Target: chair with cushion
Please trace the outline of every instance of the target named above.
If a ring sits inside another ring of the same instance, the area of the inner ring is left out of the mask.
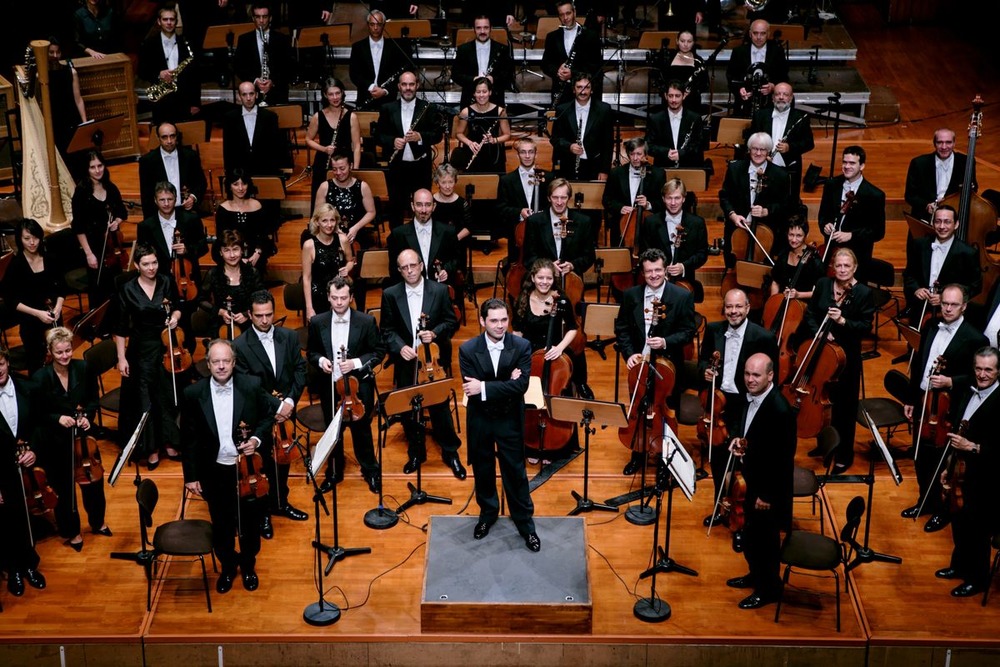
[[[810,498],[812,514],[816,515],[816,507],[819,500],[819,492],[822,486],[821,482],[813,470],[795,465],[793,472],[793,498]],[[829,475],[834,461],[834,453],[840,442],[839,433],[831,426],[825,426],[817,436],[817,454],[821,457],[826,474]],[[820,533],[824,535],[824,514],[820,504]]]
[[[97,378],[100,395],[99,404],[97,415],[98,426],[104,430],[103,413],[108,412],[118,415],[120,409],[121,390],[118,386],[109,390],[105,389],[103,377],[105,373],[115,368],[118,363],[117,347],[113,337],[102,341],[84,351],[83,356],[89,372],[93,373]]]

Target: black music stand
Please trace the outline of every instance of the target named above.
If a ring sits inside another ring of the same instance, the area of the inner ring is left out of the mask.
[[[658,464],[656,484],[654,490],[657,500],[655,513],[656,517],[653,539],[653,550],[658,556],[657,563],[640,574],[640,579],[651,577],[650,597],[639,599],[633,607],[633,613],[640,620],[647,622],[660,622],[668,619],[671,614],[671,606],[656,595],[656,574],[661,573],[676,572],[690,576],[698,576],[698,572],[674,561],[669,555],[671,530],[673,496],[674,486],[679,486],[690,502],[695,490],[695,475],[693,462],[672,433],[663,438],[663,460]],[[659,519],[662,508],[662,497],[664,488],[668,493],[664,546],[659,546]]]
[[[555,420],[569,422],[578,421],[585,434],[584,449],[584,487],[582,495],[574,491],[570,492],[577,502],[576,507],[568,513],[571,517],[585,511],[598,510],[618,513],[618,508],[611,505],[595,502],[588,497],[589,475],[589,451],[590,435],[597,432],[591,424],[595,422],[603,427],[623,427],[627,425],[625,406],[619,403],[551,396],[549,400],[549,409],[550,417]]]
[[[116,141],[124,124],[124,115],[118,115],[108,118],[85,122],[77,126],[67,148],[67,153],[71,154],[87,150],[94,149],[101,151],[105,142],[110,143]]]
[[[337,484],[333,484],[331,494],[333,534],[333,545],[327,545],[321,542],[321,530],[319,514],[321,503],[324,510],[330,515],[315,477],[317,471],[323,468],[340,438],[343,416],[343,406],[333,419],[316,447],[314,458],[306,457],[307,478],[312,483],[314,491],[315,537],[312,543],[315,553],[316,577],[319,595],[318,601],[307,606],[303,613],[304,620],[312,626],[325,626],[335,623],[340,618],[340,609],[334,604],[324,600],[323,577],[328,576],[336,562],[350,556],[371,553],[371,547],[346,548],[339,545],[337,490]],[[327,565],[321,570],[322,566],[321,557],[324,552],[328,557]]]
[[[142,434],[149,415],[148,408],[142,415],[137,426],[129,440],[118,456],[111,470],[108,479],[109,486],[114,487],[117,480],[127,464]],[[136,470],[134,485],[139,486],[141,479],[138,463],[134,463]]]
[[[390,392],[380,401],[385,407],[386,416],[401,414],[412,411],[419,431],[418,437],[426,439],[426,425],[423,415],[423,408],[430,407],[446,402],[450,395],[451,377],[440,380],[398,389]],[[413,506],[426,503],[452,504],[452,499],[446,497],[431,495],[422,489],[422,464],[417,465],[417,485],[407,482],[412,496],[397,509],[398,514]]]
[[[236,50],[235,45],[240,35],[255,30],[255,25],[251,23],[239,23],[235,24],[229,24],[208,26],[203,40],[202,49],[206,52],[226,48],[226,61],[224,66],[218,68],[220,76],[219,82],[222,87],[226,85],[225,78],[230,82],[233,102],[238,103],[236,92],[236,78],[233,74],[233,66]]]
[[[384,494],[382,482],[383,460],[383,450],[385,446],[385,437],[386,431],[381,424],[383,413],[379,407],[379,421],[377,449],[377,456],[379,480],[378,506],[366,512],[364,516],[364,523],[367,527],[378,530],[388,529],[396,525],[399,519],[396,512],[384,507]]]

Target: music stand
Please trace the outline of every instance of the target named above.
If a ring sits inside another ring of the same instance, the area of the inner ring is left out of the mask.
[[[300,28],[296,44],[298,48],[329,47],[348,47],[352,45],[351,38],[351,24],[336,24],[332,25]]]
[[[226,85],[226,74],[230,83],[233,103],[237,103],[236,86],[236,78],[233,74],[233,62],[235,55],[236,43],[240,35],[256,30],[255,25],[251,23],[240,23],[236,24],[229,24],[208,26],[202,45],[203,52],[207,52],[226,48],[226,71],[222,75],[219,82],[222,86]]]
[[[549,411],[551,419],[573,423],[578,420],[585,433],[584,456],[584,488],[582,496],[575,491],[570,492],[577,502],[576,507],[568,513],[571,517],[585,511],[598,510],[618,513],[618,507],[602,503],[596,503],[588,497],[589,473],[589,451],[590,435],[597,432],[591,425],[595,422],[603,427],[623,427],[627,425],[625,406],[620,403],[552,396],[549,399]]]
[[[88,121],[77,126],[67,149],[67,153],[75,153],[94,148],[100,151],[105,142],[114,143],[117,139],[124,124],[124,115],[117,115],[109,118]]]
[[[446,402],[450,397],[452,378],[439,380],[398,389],[387,393],[380,401],[383,406],[386,417],[405,414],[412,411],[419,430],[418,438],[426,438],[425,430],[426,426],[423,416],[423,408],[430,407]],[[452,499],[428,494],[422,488],[422,464],[417,465],[417,485],[406,482],[412,496],[397,509],[398,514],[415,505],[427,503],[452,504]]]
[[[337,498],[337,484],[333,484],[331,494],[333,533],[334,544],[328,545],[321,543],[321,530],[319,513],[323,495],[315,481],[316,472],[323,468],[340,438],[343,415],[343,406],[334,417],[318,443],[311,461],[307,461],[307,474],[313,484],[314,494],[315,536],[312,545],[315,550],[315,565],[319,596],[318,601],[307,606],[303,613],[304,620],[312,626],[325,626],[335,623],[340,618],[340,609],[333,603],[325,601],[324,594],[323,577],[328,576],[336,562],[350,556],[371,553],[371,547],[351,548],[340,547],[339,540]],[[329,557],[326,566],[321,573],[321,555],[325,553]]]
[[[632,252],[628,247],[603,248],[596,248],[595,270],[597,277],[598,294],[597,303],[601,302],[600,294],[603,274],[630,273],[634,270]],[[596,344],[602,347],[593,347],[601,353],[602,359],[606,359],[603,348],[615,341],[607,340]],[[605,304],[611,304],[611,285],[609,281]]]
[[[112,469],[108,479],[109,486],[114,487],[119,476],[128,462],[143,431],[149,415],[149,410],[146,410],[142,415],[138,424],[135,430],[127,443],[120,453]],[[136,463],[136,472],[135,485],[138,486],[141,480],[139,472],[139,467]]]

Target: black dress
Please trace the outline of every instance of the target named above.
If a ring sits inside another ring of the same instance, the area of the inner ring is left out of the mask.
[[[328,188],[325,202],[335,207],[348,227],[353,226],[366,215],[362,190],[362,180],[355,178],[353,184],[344,189],[336,185],[333,179],[327,180]],[[355,236],[363,248],[370,248],[374,243],[374,227],[370,223]]]
[[[202,303],[213,315],[213,320],[217,326],[221,326],[221,318],[217,314],[219,309],[225,308],[227,296],[232,298],[232,312],[249,314],[251,306],[251,297],[253,293],[264,288],[264,284],[258,272],[252,265],[245,263],[240,263],[240,280],[238,284],[234,285],[230,283],[223,267],[218,265],[209,269],[203,282],[202,289],[202,295],[207,299]],[[250,326],[249,319],[245,325],[239,326],[240,331]]]
[[[473,161],[472,152],[468,147],[462,144],[453,151],[450,162],[459,171],[469,173],[504,173],[506,169],[506,149],[502,143],[484,145]],[[465,134],[468,139],[476,143],[482,142],[487,132],[495,137],[500,135],[500,120],[497,116],[504,110],[497,105],[487,112],[479,112],[470,106],[467,110],[468,116]]]
[[[51,327],[32,315],[17,312],[17,306],[22,303],[31,308],[45,310],[54,305],[59,297],[64,295],[64,285],[62,276],[58,269],[43,260],[43,270],[37,273],[32,270],[23,253],[18,253],[12,259],[3,280],[4,303],[15,314],[20,325],[19,334],[24,348],[28,372],[32,373],[41,368],[45,361],[46,352],[45,333]]]
[[[683,87],[689,87],[690,92],[683,101],[683,107],[702,114],[702,107],[701,96],[708,88],[708,80],[707,69],[702,69],[696,75],[696,69],[704,66],[704,60],[692,52],[695,61],[690,65],[677,65],[672,63],[678,51],[669,51],[666,67],[664,71],[664,92],[668,83],[675,80],[680,82]]]
[[[311,291],[314,311],[318,314],[330,310],[330,305],[327,296],[327,286],[330,280],[337,275],[346,262],[338,237],[336,235],[329,245],[323,244],[314,234],[308,237],[314,241],[315,255],[312,265],[312,274]]]
[[[138,460],[156,452],[161,445],[170,444],[180,448],[179,433],[175,418],[177,409],[173,399],[172,381],[162,362],[166,348],[161,339],[168,313],[164,310],[163,301],[166,297],[173,304],[177,304],[177,292],[172,277],[158,274],[152,298],[149,298],[138,282],[138,276],[131,278],[122,285],[118,294],[118,308],[119,318],[114,335],[128,338],[126,356],[130,370],[129,377],[122,379],[121,402],[119,416],[119,434],[121,447],[125,445],[132,435],[144,411],[151,410],[142,435],[132,459]],[[178,393],[184,387],[178,384]]]
[[[520,332],[522,336],[531,343],[532,351],[544,350],[548,333],[549,324],[551,317],[547,315],[537,315],[532,312],[529,304],[523,316],[515,310],[512,325],[514,331]],[[587,382],[587,368],[585,355],[578,355],[568,346],[565,352],[573,364],[572,380],[577,386]],[[553,344],[558,344],[568,330],[578,330],[576,319],[570,307],[561,309],[561,316],[555,330]]]
[[[824,267],[815,255],[811,255],[808,261],[803,265],[802,270],[794,287],[799,292],[811,292],[819,278],[827,275]],[[779,292],[791,287],[790,283],[796,272],[798,266],[788,264],[789,249],[778,255],[774,266],[771,271],[771,280],[778,284]]]
[[[334,155],[340,154],[350,156],[350,161],[353,166],[352,138],[350,129],[352,110],[342,106],[343,113],[337,125]],[[311,203],[315,201],[315,195],[320,185],[326,180],[329,167],[329,159],[328,154],[316,151],[312,167]],[[316,141],[323,146],[328,146],[334,142],[334,128],[330,125],[325,113],[322,109],[317,113],[318,121],[317,136]]]
[[[99,266],[98,270],[88,268],[88,292],[90,309],[94,309],[112,297],[114,293],[114,278],[122,273],[121,263],[113,263],[109,260],[107,265],[100,269],[102,250],[106,257],[112,252],[111,248],[106,249],[108,220],[109,213],[113,218],[127,219],[128,213],[117,185],[109,182],[105,187],[106,196],[103,201],[96,198],[92,189],[85,187],[77,187],[73,194],[72,203],[73,220],[70,226],[76,235],[83,234],[87,239],[91,250],[98,260]],[[127,253],[128,249],[122,248]]]
[[[239,232],[244,240],[244,257],[249,258],[256,250],[260,249],[261,255],[257,263],[257,267],[261,274],[265,270],[268,258],[276,253],[275,245],[269,233],[275,226],[270,220],[265,207],[255,211],[231,211],[220,205],[216,211],[216,234],[219,238],[225,230],[234,230]]]

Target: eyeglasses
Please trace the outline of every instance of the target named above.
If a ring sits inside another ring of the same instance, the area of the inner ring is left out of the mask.
[[[749,151],[755,153],[765,153],[769,151],[769,149],[765,147],[751,147],[750,146]]]
[[[411,271],[419,269],[421,263],[412,263],[404,265],[398,265],[398,269],[401,271]]]

